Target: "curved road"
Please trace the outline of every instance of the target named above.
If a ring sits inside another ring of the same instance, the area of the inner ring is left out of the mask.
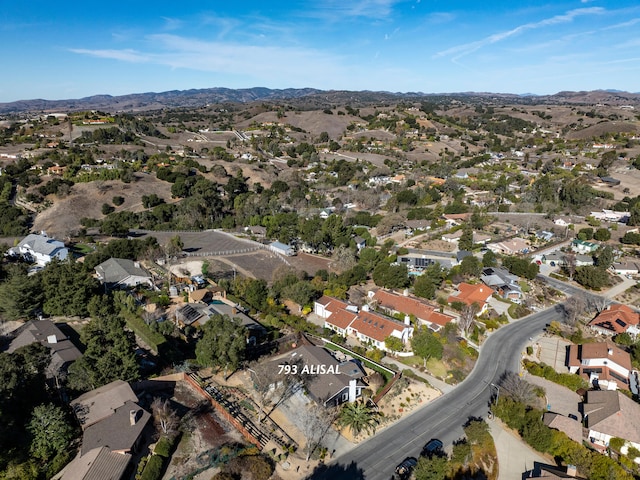
[[[432,438],[440,438],[446,446],[463,435],[462,427],[469,417],[485,417],[488,412],[488,406],[493,388],[491,384],[496,382],[506,370],[518,372],[520,356],[529,338],[541,332],[545,325],[562,315],[562,307],[557,305],[503,327],[490,335],[481,349],[480,355],[472,373],[451,392],[438,398],[426,406],[375,435],[319,472],[312,474],[309,479],[387,480],[391,477],[396,466],[407,456],[418,457],[424,445]]]

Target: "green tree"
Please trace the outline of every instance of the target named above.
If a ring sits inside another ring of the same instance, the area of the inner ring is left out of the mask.
[[[391,265],[386,262],[382,262],[373,270],[372,277],[376,285],[388,288],[403,288],[409,285],[408,271],[406,265]]]
[[[460,264],[460,274],[468,276],[479,276],[482,271],[482,265],[480,260],[476,257],[472,255],[463,258]]]
[[[442,344],[436,336],[427,327],[423,326],[416,331],[410,340],[413,353],[424,359],[423,360],[425,365],[430,358],[434,358],[440,360],[442,357],[444,349]]]
[[[355,437],[362,432],[368,433],[375,433],[376,428],[379,423],[378,413],[366,404],[359,401],[344,404],[339,414],[337,422],[340,426],[349,428]]]
[[[414,473],[416,480],[445,480],[449,471],[448,458],[441,456],[435,456],[429,457],[421,456],[418,460]]]
[[[435,263],[425,268],[420,276],[417,277],[414,282],[414,294],[419,297],[431,299],[435,298],[437,289],[440,287],[445,276],[445,273],[439,263]]]
[[[403,350],[404,346],[404,345],[401,339],[397,337],[391,335],[386,338],[385,339],[385,344],[386,348],[387,348],[393,352],[398,352]]]
[[[26,271],[17,264],[10,269],[8,277],[4,282],[0,283],[0,311],[4,319],[9,320],[16,320],[20,318],[29,318],[34,316],[36,311],[41,307],[43,298],[40,280],[40,276],[27,276]]]
[[[85,327],[81,333],[81,337],[86,347],[84,355],[69,367],[69,382],[71,387],[77,390],[85,391],[96,388],[116,380],[133,381],[139,379],[139,369],[135,357],[135,339],[132,332],[125,330],[125,320],[115,314],[116,307],[112,306],[109,308],[105,307],[103,316],[93,318]]]
[[[611,237],[611,232],[606,228],[598,228],[594,233],[593,238],[598,241],[608,241]]]
[[[68,447],[70,441],[73,437],[74,430],[63,410],[59,407],[49,404],[44,405],[39,405],[34,408],[31,418],[27,428],[32,437],[31,441],[30,450],[31,454],[37,458],[45,461],[51,458]]]
[[[493,251],[489,250],[488,250],[484,253],[483,257],[482,262],[483,267],[493,267],[497,265],[497,259],[496,255]]]
[[[576,268],[574,279],[576,281],[581,285],[587,288],[598,290],[609,284],[609,276],[605,269],[599,266],[581,266]]]
[[[470,225],[468,225],[463,228],[463,231],[458,243],[459,250],[463,250],[470,251],[473,249],[473,231]]]
[[[614,263],[615,257],[612,247],[608,245],[606,245],[598,248],[594,255],[595,261],[595,265],[603,269],[607,269]]]
[[[580,240],[586,241],[591,240],[594,238],[594,232],[593,228],[589,227],[585,227],[580,229],[577,234],[577,238]]]
[[[244,359],[246,350],[247,336],[247,329],[236,320],[232,319],[225,315],[213,315],[202,327],[203,334],[196,344],[196,358],[199,364],[204,367],[212,367],[226,371],[235,371]]]
[[[78,262],[61,262],[53,261],[39,274],[41,281],[41,286],[44,297],[43,309],[45,313],[52,315],[87,316],[87,306],[91,298],[98,294],[100,287],[98,281],[88,273],[84,265]]]

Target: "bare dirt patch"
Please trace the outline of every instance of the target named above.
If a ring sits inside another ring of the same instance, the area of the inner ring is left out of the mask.
[[[432,240],[428,241],[422,242],[422,248],[429,250],[448,252],[453,252],[456,248],[456,244],[448,242],[441,240]]]

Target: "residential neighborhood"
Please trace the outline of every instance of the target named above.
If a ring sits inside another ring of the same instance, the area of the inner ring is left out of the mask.
[[[0,215],[4,219],[0,268],[0,371],[4,380],[0,419],[15,435],[0,435],[0,478],[151,480],[191,478],[237,479],[424,478],[633,478],[640,475],[640,438],[637,431],[640,358],[640,232],[640,124],[633,111],[605,102],[452,96],[400,98],[355,92],[350,100],[333,91],[324,95],[134,110],[68,108],[65,112],[0,111]]]

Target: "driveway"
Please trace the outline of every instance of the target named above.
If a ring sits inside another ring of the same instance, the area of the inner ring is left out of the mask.
[[[513,480],[523,478],[523,473],[534,468],[534,462],[538,462],[546,464],[553,464],[553,462],[545,458],[541,454],[530,447],[516,434],[507,429],[500,420],[488,420],[487,422],[494,440],[497,452],[499,467],[499,471],[498,480]]]
[[[534,354],[536,357],[538,362],[547,364],[555,369],[558,373],[568,373],[568,369],[565,364],[567,349],[566,347],[573,344],[569,341],[558,337],[542,335],[537,337],[533,340],[532,345],[534,348]]]
[[[579,419],[582,417],[578,409],[578,404],[582,398],[576,393],[565,387],[540,377],[529,374],[525,371],[523,379],[530,383],[541,387],[545,389],[547,402],[550,412],[557,413],[565,416],[574,415]]]

